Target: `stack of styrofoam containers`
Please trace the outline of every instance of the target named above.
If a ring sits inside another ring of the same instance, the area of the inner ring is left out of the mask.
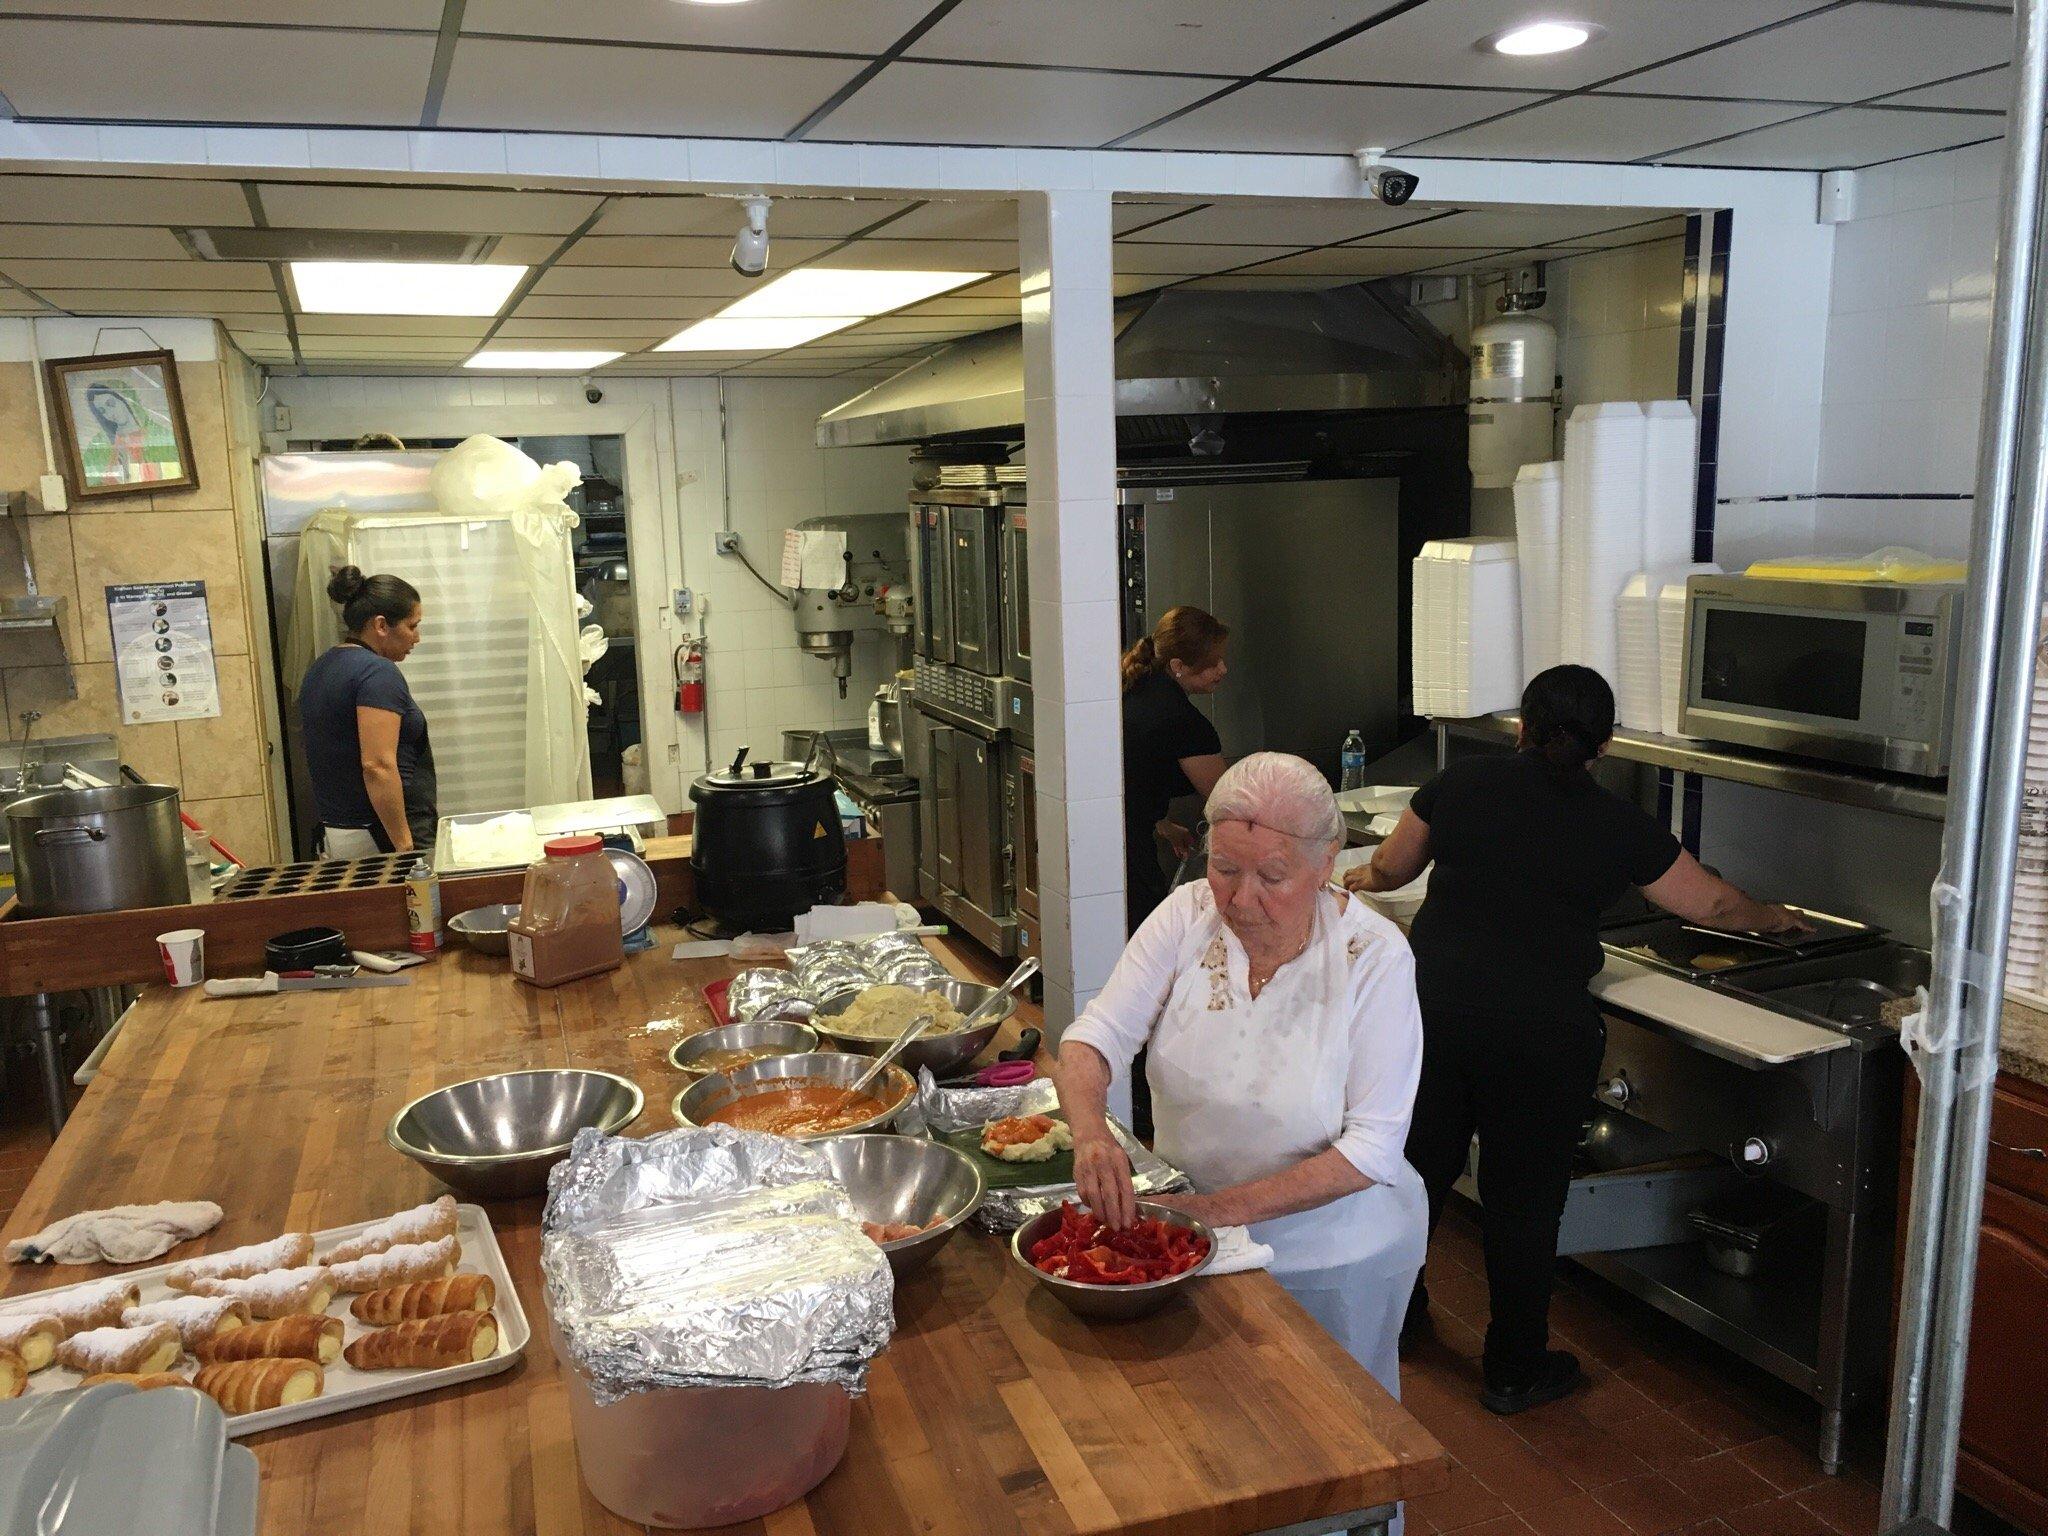
[[[1513,487],[1517,554],[1520,578],[1523,681],[1558,664],[1561,614],[1560,569],[1563,508],[1563,465],[1559,461],[1522,465]]]
[[[1687,609],[1687,579],[1694,574],[1719,574],[1720,566],[1710,562],[1672,568],[1665,576],[1657,598],[1657,621],[1659,673],[1659,731],[1666,736],[1681,736],[1680,723],[1686,681]]]
[[[1698,424],[1692,405],[1686,400],[1666,399],[1646,402],[1643,481],[1644,568],[1653,570],[1688,564],[1694,560],[1694,532],[1698,461]]]
[[[1467,718],[1515,707],[1522,687],[1519,574],[1514,540],[1494,538],[1462,538],[1428,542],[1413,564],[1413,623],[1411,677],[1414,710],[1419,714],[1445,718]]]
[[[1632,731],[1656,732],[1661,724],[1661,688],[1658,602],[1664,583],[1664,571],[1644,570],[1632,574],[1617,602],[1617,672],[1613,679],[1617,702],[1617,724]]]
[[[1560,569],[1561,607],[1560,660],[1589,666],[1612,682],[1619,668],[1615,604],[1631,574],[1644,568],[1643,478],[1646,440],[1644,406],[1626,401],[1582,405],[1573,410],[1566,424]]]
[[[2037,999],[2048,987],[2048,663],[2037,651],[2006,963],[2006,990],[2024,992]]]

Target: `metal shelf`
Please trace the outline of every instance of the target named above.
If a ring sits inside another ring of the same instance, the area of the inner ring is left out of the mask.
[[[1844,805],[1938,821],[1945,819],[1946,789],[1931,782],[1820,766],[1777,757],[1737,753],[1699,741],[1618,729],[1609,747],[1609,756]],[[1505,712],[1473,718],[1433,720],[1438,729],[1474,740],[1513,741],[1519,729],[1519,715]]]
[[[1821,1281],[1817,1265],[1794,1264],[1744,1280],[1710,1268],[1696,1242],[1618,1252],[1575,1254],[1574,1261],[1804,1393],[1818,1395]]]

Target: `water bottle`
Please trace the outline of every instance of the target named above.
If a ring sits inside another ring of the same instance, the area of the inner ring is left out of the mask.
[[[1340,755],[1340,791],[1348,791],[1364,787],[1366,771],[1366,754],[1364,741],[1360,732],[1354,728],[1347,735],[1342,744]]]

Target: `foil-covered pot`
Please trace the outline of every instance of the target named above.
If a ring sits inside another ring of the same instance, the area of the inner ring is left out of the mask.
[[[893,1284],[887,1260],[861,1233],[847,1194],[819,1155],[785,1138],[715,1126],[682,1129],[637,1141],[580,1132],[568,1157],[551,1171],[541,1256],[549,1312],[569,1358],[601,1405],[650,1388],[831,1384],[862,1391],[868,1362],[886,1346],[893,1331]]]
[[[1046,1077],[1012,1087],[942,1087],[928,1070],[919,1071],[914,1105],[932,1134],[944,1137],[1011,1116],[1058,1112],[1056,1085]],[[989,1189],[971,1220],[984,1231],[1006,1234],[1033,1218],[1079,1197],[1075,1184],[1067,1182]],[[1146,1147],[1112,1115],[1108,1120],[1110,1130],[1131,1161],[1133,1186],[1139,1197],[1192,1190],[1189,1177]]]

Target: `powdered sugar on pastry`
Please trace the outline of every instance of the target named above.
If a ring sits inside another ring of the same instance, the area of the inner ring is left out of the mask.
[[[167,1322],[178,1330],[182,1344],[187,1349],[219,1332],[242,1326],[250,1321],[250,1310],[245,1302],[236,1298],[185,1295],[128,1308],[123,1314],[122,1323],[129,1327],[144,1327]]]
[[[192,1293],[203,1296],[231,1298],[246,1303],[253,1317],[266,1320],[298,1313],[321,1313],[333,1299],[335,1285],[328,1270],[316,1264],[246,1276],[222,1279],[202,1277],[192,1280]]]
[[[434,1242],[396,1246],[376,1254],[339,1264],[330,1264],[327,1270],[338,1292],[361,1292],[443,1277],[452,1273],[460,1256],[460,1243],[454,1236],[446,1236]]]
[[[174,1266],[164,1273],[164,1285],[175,1291],[191,1291],[195,1288],[192,1282],[202,1277],[218,1279],[238,1278],[305,1265],[312,1256],[313,1240],[309,1234],[292,1232],[264,1242],[195,1258]]]
[[[145,1327],[97,1328],[73,1335],[57,1347],[57,1362],[80,1373],[116,1372],[146,1374],[163,1370],[176,1361],[181,1349],[178,1330],[168,1322]]]
[[[50,1296],[35,1305],[58,1318],[68,1334],[118,1324],[122,1311],[140,1301],[139,1287],[132,1282],[116,1278],[72,1288]]]
[[[0,1315],[0,1349],[11,1350],[21,1355],[30,1371],[41,1370],[52,1362],[55,1345],[65,1336],[66,1328],[57,1317],[47,1314],[24,1314],[20,1315]]]
[[[323,1262],[333,1265],[358,1259],[403,1245],[428,1243],[456,1233],[459,1219],[456,1201],[452,1195],[444,1195],[435,1201],[388,1217],[340,1243],[324,1257]]]

